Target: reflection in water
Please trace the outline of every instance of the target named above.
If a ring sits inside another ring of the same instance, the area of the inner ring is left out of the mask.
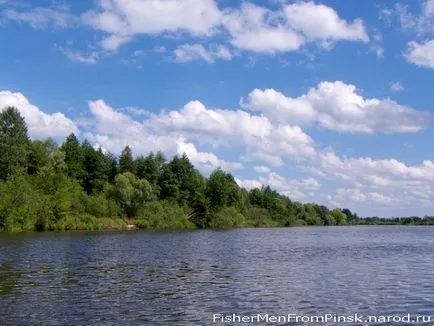
[[[256,313],[315,315],[327,313],[377,315],[428,314],[434,312],[434,234],[431,227],[325,227],[319,228],[259,229],[232,230],[228,231],[95,233],[8,235],[0,235],[0,325],[212,325],[212,313],[258,314]]]

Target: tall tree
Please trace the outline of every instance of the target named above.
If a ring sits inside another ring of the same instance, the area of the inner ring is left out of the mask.
[[[134,173],[134,161],[132,151],[130,147],[126,146],[122,151],[120,156],[119,159],[119,167],[120,173],[122,173],[129,172]]]
[[[26,167],[27,160],[27,152],[29,141],[26,124],[23,117],[22,117],[17,109],[13,107],[6,107],[0,114],[0,180],[5,180],[16,171]]]
[[[50,156],[57,150],[57,144],[50,137],[44,141],[38,140],[34,140],[29,142],[28,151],[28,163],[27,170],[28,174],[33,175],[38,173],[48,164],[50,160]]]
[[[240,189],[233,176],[229,173],[224,172],[220,169],[216,169],[210,176],[208,180],[206,190],[206,194],[210,201],[211,208],[214,210],[220,209],[226,206],[231,206],[236,205],[240,198]]]
[[[68,168],[68,175],[80,181],[84,177],[83,158],[83,150],[79,141],[76,136],[72,132],[66,139],[62,145],[61,149],[65,154],[65,162]]]
[[[102,190],[103,187],[108,178],[104,155],[101,150],[95,150],[90,144],[86,139],[82,144],[83,160],[84,176],[82,182],[83,187],[89,195],[96,190]]]
[[[135,161],[135,171],[138,178],[147,180],[155,187],[162,172],[163,166],[165,162],[165,158],[161,153],[157,153],[157,155],[150,153],[147,157],[139,156]]]
[[[118,164],[116,156],[109,152],[104,154],[105,163],[105,167],[108,180],[111,183],[113,183],[115,178],[119,171]]]

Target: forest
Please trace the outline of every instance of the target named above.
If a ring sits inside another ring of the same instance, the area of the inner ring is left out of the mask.
[[[126,145],[119,157],[95,148],[87,140],[81,141],[72,133],[59,146],[53,139],[33,140],[29,138],[25,121],[16,108],[9,107],[0,111],[0,230],[11,232],[34,231],[95,230],[121,230],[132,224],[138,228],[151,229],[264,227],[279,227],[321,225],[390,224],[434,224],[434,217],[412,217],[388,219],[376,217],[360,218],[348,209],[329,209],[322,205],[293,201],[267,186],[250,190],[240,188],[231,174],[217,168],[207,179],[193,166],[186,155],[176,156],[169,161],[160,152],[134,156],[130,147]]]

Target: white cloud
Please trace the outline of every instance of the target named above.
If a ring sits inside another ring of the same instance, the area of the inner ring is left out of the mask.
[[[208,152],[198,152],[194,144],[186,142],[182,140],[178,140],[177,143],[178,147],[177,150],[177,154],[181,155],[184,153],[186,154],[194,165],[201,170],[204,171],[210,172],[220,167],[224,170],[231,171],[244,168],[242,164],[238,162],[229,162],[219,159],[215,154]]]
[[[386,195],[376,192],[370,192],[369,195],[370,199],[376,203],[381,204],[385,204],[389,205],[395,202],[395,199],[391,196]]]
[[[308,42],[320,42],[322,46],[329,48],[333,42],[342,40],[367,42],[369,40],[362,20],[358,19],[352,23],[348,23],[339,17],[335,9],[322,5],[318,5],[312,2],[300,2],[292,4],[285,5],[280,9],[275,11],[249,3],[243,3],[240,9],[227,9],[223,16],[223,24],[231,36],[231,44],[237,48],[255,52],[271,54],[281,52],[295,51]]]
[[[218,109],[208,109],[200,101],[191,101],[178,111],[163,112],[150,118],[146,123],[151,128],[157,129],[160,133],[175,132],[185,137],[193,137],[202,143],[206,143],[215,146],[226,145],[242,147],[245,151],[242,157],[245,161],[262,160],[274,166],[280,166],[284,165],[283,158],[289,158],[293,160],[301,160],[315,154],[314,142],[300,127],[282,124],[274,125],[265,117],[252,115],[248,112]]]
[[[226,47],[222,45],[213,45],[206,48],[201,44],[184,44],[176,48],[174,52],[177,61],[182,63],[197,60],[203,60],[208,63],[212,63],[216,60],[220,59],[225,60],[230,60],[234,57],[230,50]]]
[[[358,211],[362,207],[368,207],[374,211],[380,211],[385,208],[390,210],[391,206],[396,205],[399,201],[392,195],[387,195],[382,193],[376,192],[362,192],[362,190],[358,188],[337,188],[333,194],[327,195],[327,199],[330,204],[335,207],[356,207]]]
[[[78,21],[77,17],[76,17],[65,10],[59,10],[50,8],[36,7],[37,8],[32,8],[25,11],[18,11],[14,9],[7,9],[1,12],[1,14],[5,19],[16,22],[29,24],[32,28],[39,29],[44,29],[52,26],[56,28],[67,28],[76,25]]]
[[[297,50],[304,44],[304,38],[293,30],[286,27],[280,20],[281,13],[276,13],[266,8],[257,6],[250,3],[243,3],[240,9],[227,10],[223,18],[223,23],[225,27],[231,35],[231,44],[240,49],[256,52],[271,53],[291,51]]]
[[[253,188],[259,188],[263,186],[269,186],[273,189],[286,196],[294,200],[300,200],[305,199],[309,196],[304,192],[309,191],[315,191],[321,188],[321,184],[314,178],[310,177],[305,179],[291,179],[289,180],[282,176],[274,172],[270,172],[265,176],[259,176],[258,180],[250,179],[235,179],[240,186],[249,190]]]
[[[141,123],[132,119],[127,115],[121,112],[116,111],[102,100],[89,101],[89,108],[92,115],[92,121],[85,127],[89,130],[84,136],[89,139],[92,143],[114,153],[119,154],[126,145],[130,145],[133,150],[136,154],[146,154],[150,152],[154,152],[161,151],[169,157],[174,155],[186,153],[189,158],[195,166],[204,172],[208,172],[219,167],[229,171],[243,168],[242,163],[236,162],[231,162],[219,159],[215,154],[208,152],[200,152],[193,143],[189,142],[181,135],[174,133],[159,133],[149,128],[147,123]]]
[[[434,0],[426,0],[418,2],[421,6],[419,15],[409,11],[408,6],[400,4],[396,4],[395,9],[400,23],[402,28],[406,30],[413,30],[419,35],[430,34],[434,32]]]
[[[335,207],[346,207],[349,205],[360,202],[364,202],[367,200],[367,196],[358,188],[337,188],[333,194],[327,195],[328,202]]]
[[[362,19],[356,19],[353,23],[349,23],[339,17],[337,13],[333,8],[310,1],[308,2],[298,2],[284,6],[284,11],[288,25],[303,35],[310,40],[318,40],[322,42],[329,43],[337,40],[358,41],[368,42],[369,38],[367,34]]]
[[[75,51],[70,49],[71,48],[66,48],[58,45],[55,47],[69,59],[69,60],[85,64],[95,64],[98,62],[99,56],[97,52],[92,52],[88,54],[83,53],[79,51]]]
[[[348,22],[341,18],[333,8],[311,2],[299,2],[287,5],[282,4],[277,10],[273,10],[246,2],[242,3],[239,8],[219,8],[216,0],[127,0],[97,0],[97,8],[89,11],[82,15],[83,22],[95,29],[104,32],[106,35],[101,44],[104,49],[111,51],[116,50],[122,45],[132,40],[136,35],[150,35],[179,36],[185,33],[193,37],[210,38],[216,35],[220,36],[229,34],[228,42],[236,48],[255,52],[272,54],[279,52],[296,51],[307,42],[318,42],[325,47],[330,47],[335,41],[369,41],[362,19],[357,19],[352,22]],[[193,51],[194,55],[208,61],[210,57],[205,54],[205,49],[196,46],[187,52]],[[227,58],[231,56],[227,50],[222,47],[220,57]]]
[[[416,65],[423,67],[430,68],[434,68],[434,40],[430,40],[423,43],[419,43],[415,41],[409,42],[407,49],[404,55],[407,61]]]
[[[261,174],[266,174],[271,172],[270,168],[266,166],[254,166],[254,171]]]
[[[64,114],[59,112],[51,114],[45,113],[37,107],[29,102],[27,98],[23,94],[16,92],[16,93],[8,91],[0,91],[0,110],[2,110],[6,107],[11,106],[16,107],[24,117],[27,124],[29,133],[32,138],[61,137],[69,135],[71,133],[78,133],[78,129],[72,121],[64,116]]]
[[[391,189],[416,188],[425,185],[434,181],[434,162],[427,160],[416,166],[409,166],[401,162],[394,159],[383,159],[377,160],[369,157],[363,158],[352,158],[340,157],[333,152],[324,152],[319,154],[317,164],[317,168],[321,175],[331,177],[334,179],[340,180],[358,187],[387,188]]]
[[[400,82],[392,82],[390,85],[391,90],[394,92],[400,92],[405,90],[405,89],[404,85]]]
[[[420,112],[389,99],[365,99],[357,93],[354,85],[344,83],[340,81],[333,82],[322,82],[315,88],[310,89],[307,93],[297,98],[288,97],[273,89],[262,90],[256,89],[251,92],[246,99],[241,100],[242,106],[251,110],[262,112],[273,121],[284,121],[290,124],[298,124],[317,123],[325,128],[342,132],[355,133],[369,133],[381,132],[385,133],[412,132],[420,131],[428,123],[428,113]]]
[[[216,27],[219,23],[221,17],[221,13],[214,0],[203,0],[199,1],[193,0],[131,0],[127,1],[121,0],[98,0],[99,8],[96,10],[87,12],[83,16],[83,21],[94,28],[100,30],[109,34],[108,38],[103,41],[104,48],[108,50],[115,50],[122,44],[128,41],[135,35],[143,34],[154,35],[165,33],[185,32],[195,36],[204,36],[211,35]]]

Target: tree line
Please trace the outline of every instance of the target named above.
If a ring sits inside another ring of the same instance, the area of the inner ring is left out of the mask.
[[[72,133],[60,145],[49,138],[43,141],[29,139],[25,121],[16,108],[9,107],[0,112],[0,230],[11,231],[78,230],[123,229],[129,221],[141,228],[161,229],[170,228],[213,228],[299,226],[313,225],[384,224],[383,220],[376,218],[362,219],[348,209],[329,209],[322,205],[293,201],[267,186],[250,190],[240,188],[231,174],[217,168],[207,179],[193,166],[185,154],[168,160],[160,152],[134,157],[130,147],[126,145],[119,157],[95,148],[87,140],[81,141]],[[434,219],[413,219],[411,224],[434,224]]]

